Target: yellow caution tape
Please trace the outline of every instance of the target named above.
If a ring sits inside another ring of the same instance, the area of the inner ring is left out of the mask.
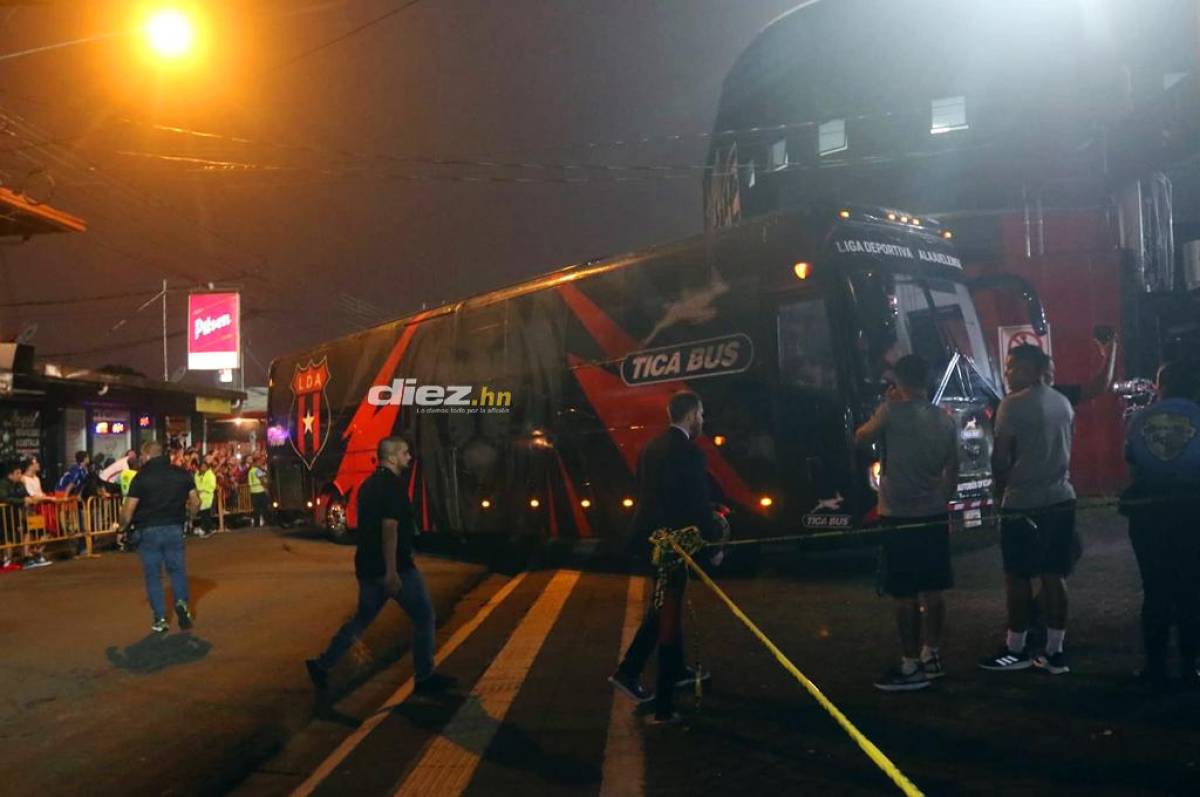
[[[846,716],[820,691],[818,687],[799,670],[711,579],[678,544],[671,540],[672,545],[687,564],[698,576],[730,609],[733,613],[770,651],[780,663],[834,719],[877,766],[909,797],[923,797],[923,792],[903,774],[889,758],[854,726]]]

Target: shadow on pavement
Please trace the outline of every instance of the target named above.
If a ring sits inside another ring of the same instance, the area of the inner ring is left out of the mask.
[[[314,697],[313,715],[316,719],[350,728],[357,728],[362,724],[362,720],[338,710],[329,696],[319,694]]]
[[[513,771],[523,771],[534,775],[543,782],[574,786],[601,783],[601,771],[598,762],[582,760],[576,757],[546,750],[533,735],[513,724],[497,720],[486,711],[475,695],[463,696],[457,692],[439,695],[418,697],[395,707],[393,714],[405,718],[411,725],[431,734],[441,736],[492,764]]]
[[[122,650],[117,646],[111,646],[106,649],[106,657],[116,668],[139,674],[150,674],[174,666],[198,661],[206,657],[212,647],[211,643],[191,634],[162,634],[153,633]]]

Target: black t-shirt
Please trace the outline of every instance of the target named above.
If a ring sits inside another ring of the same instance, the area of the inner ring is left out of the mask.
[[[127,497],[139,499],[132,521],[141,528],[166,525],[182,525],[187,515],[186,505],[189,492],[195,489],[193,476],[181,468],[171,465],[167,457],[161,455],[146,462],[131,482]]]
[[[358,492],[358,521],[355,565],[357,577],[375,579],[384,577],[386,571],[382,541],[382,524],[385,519],[394,519],[398,522],[397,544],[395,552],[397,573],[401,573],[415,566],[412,557],[414,530],[414,515],[403,480],[388,469],[380,467],[363,483]]]

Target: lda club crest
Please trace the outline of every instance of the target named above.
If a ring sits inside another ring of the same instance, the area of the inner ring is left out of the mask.
[[[293,428],[291,438],[291,444],[298,455],[310,469],[327,442],[331,429],[331,417],[330,406],[326,390],[330,377],[326,357],[317,363],[311,361],[304,366],[297,365],[290,384],[294,397],[291,414]]]

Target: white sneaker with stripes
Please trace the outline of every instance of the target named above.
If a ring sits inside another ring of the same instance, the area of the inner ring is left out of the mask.
[[[1032,666],[1032,661],[1029,655],[1023,651],[1019,652],[1009,651],[1006,646],[994,655],[980,660],[979,667],[986,670],[997,671],[1020,670],[1027,669]]]

